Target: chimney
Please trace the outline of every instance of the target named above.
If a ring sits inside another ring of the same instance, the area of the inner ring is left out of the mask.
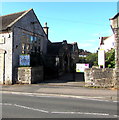
[[[47,22],[45,22],[45,26],[43,28],[48,39],[48,31],[49,27],[47,27]]]
[[[63,44],[67,44],[67,40],[63,40]]]

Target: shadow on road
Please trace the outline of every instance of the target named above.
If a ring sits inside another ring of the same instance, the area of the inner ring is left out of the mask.
[[[42,83],[60,83],[73,82],[83,82],[84,80],[84,73],[66,73],[60,76],[55,77],[57,78],[52,79],[48,79],[43,81]]]

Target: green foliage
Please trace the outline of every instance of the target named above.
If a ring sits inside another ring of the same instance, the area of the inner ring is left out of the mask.
[[[106,55],[105,66],[105,67],[110,68],[114,68],[115,66],[115,49],[113,49],[111,50],[104,55]]]
[[[79,57],[79,63],[87,63],[86,58],[87,57]]]
[[[89,63],[91,67],[94,66],[98,66],[98,53],[91,53],[85,57],[80,57],[79,60],[80,63]],[[110,51],[105,53],[105,67],[108,68],[114,68],[115,66],[115,49],[114,49],[110,50]],[[81,49],[80,51],[82,52],[84,50]]]
[[[86,57],[86,62],[90,64],[92,67],[93,65],[96,66],[98,65],[98,53],[92,53]]]
[[[83,49],[79,49],[79,55],[82,55],[82,57],[80,57],[79,58],[79,63],[89,63],[89,61],[87,61],[87,57],[83,57],[84,56],[89,56],[91,53],[92,55],[92,53],[88,51]]]
[[[97,66],[98,64],[98,54],[96,53],[91,53],[89,54],[85,57],[80,57],[79,60],[80,63],[89,63],[91,67],[92,66],[94,66],[92,65]]]

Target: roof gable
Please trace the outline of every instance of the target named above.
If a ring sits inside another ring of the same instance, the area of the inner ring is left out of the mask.
[[[65,40],[62,42],[55,42],[48,45],[48,54],[54,55],[58,55],[60,53],[64,53],[68,51],[73,52],[79,49],[78,48],[78,47],[76,42],[75,42],[71,44],[67,43],[67,41]]]
[[[119,16],[119,12],[112,18],[109,19],[112,20],[118,17]]]
[[[0,18],[2,22],[2,28],[0,28],[0,30],[5,30],[10,27],[12,27],[12,25],[13,25],[26,14],[33,9],[30,9],[28,10],[16,13],[6,15],[2,16],[0,16]]]

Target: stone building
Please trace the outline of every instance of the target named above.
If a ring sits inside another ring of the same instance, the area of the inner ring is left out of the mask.
[[[52,72],[50,73],[53,74],[51,73],[56,71],[53,71],[57,69],[57,68],[55,69],[55,67],[59,67],[58,68],[59,75],[61,73],[72,72],[74,66],[72,65],[77,64],[75,63],[79,61],[79,55],[78,46],[76,42],[72,43],[67,43],[66,39],[65,41],[64,39],[63,42],[56,42],[50,43],[48,44],[47,55],[48,61],[47,59],[47,64],[50,65],[48,69],[53,69],[48,71]]]
[[[110,87],[119,88],[119,13],[118,13],[112,18],[110,18],[110,23],[111,23],[110,25],[112,29],[114,36],[114,41],[115,57],[115,68],[99,68],[95,69],[97,68],[86,69],[85,72],[85,85],[87,86],[91,86],[106,87]]]
[[[0,21],[2,21],[2,26],[0,26],[0,84],[11,84],[15,82],[14,75],[15,77],[15,67],[16,69],[19,65],[19,55],[23,54],[38,55],[45,55],[47,52],[47,43],[49,42],[48,37],[48,36],[45,32],[46,30],[46,33],[48,28],[49,27],[45,26],[44,30],[40,23],[38,19],[33,10],[34,9],[30,9],[25,11],[2,16],[0,16]]]

